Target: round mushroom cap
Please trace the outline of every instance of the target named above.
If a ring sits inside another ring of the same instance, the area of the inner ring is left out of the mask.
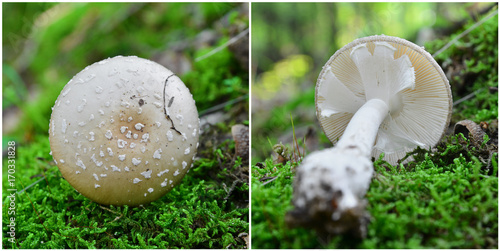
[[[372,153],[373,157],[378,158],[381,153],[385,153],[384,159],[393,165],[408,153],[418,147],[427,148],[434,146],[442,137],[450,121],[452,106],[451,90],[447,78],[440,67],[428,52],[422,48],[406,40],[399,38],[382,35],[362,38],[356,40],[348,44],[336,52],[324,66],[318,78],[316,88],[316,111],[319,122],[324,132],[332,143],[336,143],[340,138],[353,115],[367,100],[376,98],[385,101],[389,107],[390,112],[380,126]]]
[[[154,62],[133,56],[127,57],[118,56],[92,64],[74,76],[63,89],[55,103],[50,120],[49,137],[52,156],[63,176],[76,190],[88,198],[98,203],[108,205],[138,205],[145,204],[160,198],[178,184],[191,167],[198,145],[199,122],[197,109],[191,94],[182,81],[169,70]]]

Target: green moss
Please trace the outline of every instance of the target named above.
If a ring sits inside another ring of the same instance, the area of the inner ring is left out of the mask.
[[[252,170],[252,248],[425,248],[495,248],[498,243],[498,200],[497,153],[493,154],[490,168],[473,154],[473,146],[461,135],[448,138],[449,142],[443,143],[444,148],[435,153],[424,151],[413,156],[419,160],[408,165],[393,166],[380,159],[374,162],[376,173],[366,197],[369,201],[367,209],[373,218],[368,227],[368,237],[361,241],[344,236],[330,236],[323,241],[312,231],[302,228],[288,229],[284,221],[284,214],[291,209],[293,168],[296,164],[275,165],[268,159],[263,166],[254,166]],[[265,185],[266,177],[278,177]],[[486,151],[486,146],[481,150]]]
[[[3,175],[4,204],[3,217],[3,232],[8,233],[9,216],[8,211],[15,211],[15,231],[16,243],[8,242],[8,234],[3,237],[3,248],[28,248],[32,249],[45,248],[132,248],[150,249],[157,248],[244,248],[246,244],[239,234],[249,232],[248,214],[249,210],[244,201],[248,201],[248,185],[242,182],[229,195],[224,184],[231,182],[232,170],[241,169],[241,161],[232,162],[222,155],[222,164],[230,167],[218,171],[220,166],[216,155],[206,156],[196,161],[194,166],[180,184],[159,200],[145,206],[133,207],[101,206],[87,199],[72,188],[49,159],[47,138],[40,136],[35,143],[28,145],[18,145],[16,149],[16,168],[14,186],[17,191],[14,210],[8,210],[9,176]],[[226,142],[218,146],[219,152],[234,152],[234,146]],[[7,173],[7,162],[4,160],[4,174]],[[220,181],[213,181],[212,175],[218,177]]]
[[[206,59],[194,63],[194,70],[185,74],[182,78],[185,83],[198,86],[195,88],[191,89],[194,97],[200,97],[198,110],[202,111],[208,108],[225,100],[233,99],[248,93],[248,77],[235,75],[234,73],[242,71],[234,57],[233,53],[226,48]],[[208,54],[218,45],[197,51],[194,56],[196,58]],[[219,41],[219,45],[225,44],[226,39]],[[214,62],[218,62],[216,65]]]
[[[482,121],[490,122],[498,118],[498,92],[496,88],[498,87],[498,15],[495,15],[481,25],[459,40],[453,45],[435,58],[451,76],[450,82],[455,102],[457,100],[472,93],[474,97],[459,103],[454,107],[453,120],[456,122],[460,120],[467,119],[472,120],[478,123]],[[448,39],[438,40],[433,41],[427,44],[426,48],[431,51],[436,51],[461,32],[475,23],[471,20],[464,28]]]

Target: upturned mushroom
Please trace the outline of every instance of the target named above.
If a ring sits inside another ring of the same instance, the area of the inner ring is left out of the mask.
[[[435,145],[441,138],[450,121],[452,102],[450,86],[442,70],[429,53],[422,48],[404,39],[382,35],[360,38],[348,44],[336,52],[325,65],[319,75],[316,87],[316,114],[323,130],[335,147],[310,154],[302,162],[297,171],[294,183],[294,209],[287,214],[287,221],[291,226],[298,225],[315,227],[318,231],[334,234],[350,231],[361,237],[366,235],[366,227],[369,217],[365,210],[366,201],[364,197],[369,187],[373,173],[372,157],[377,158],[384,152],[384,159],[394,165],[409,152],[418,147],[429,148]]]
[[[63,176],[76,190],[86,197],[98,203],[106,205],[141,205],[157,200],[178,184],[191,167],[198,145],[199,121],[196,106],[191,94],[182,81],[168,69],[154,62],[133,56],[127,57],[118,56],[92,64],[74,76],[63,89],[55,103],[50,120],[49,137],[52,156]]]

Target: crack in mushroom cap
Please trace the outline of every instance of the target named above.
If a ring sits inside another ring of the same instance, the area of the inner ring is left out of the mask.
[[[168,69],[154,62],[133,56],[127,57],[118,56],[92,64],[74,76],[64,88],[55,103],[50,121],[49,138],[53,157],[63,176],[75,189],[88,198],[101,204],[110,205],[136,205],[145,204],[160,198],[178,184],[189,170],[198,146],[199,121],[195,102],[184,83]],[[170,119],[165,116],[164,104],[168,115]]]
[[[382,123],[377,134],[375,145],[372,151],[372,156],[378,158],[381,153],[385,153],[384,159],[392,164],[396,164],[398,160],[418,146],[427,148],[435,145],[442,137],[451,117],[452,102],[450,86],[442,70],[429,53],[422,48],[404,39],[382,35],[362,38],[356,40],[348,44],[336,52],[324,66],[318,78],[316,89],[316,111],[318,119],[323,130],[332,143],[336,143],[343,133],[348,123],[356,111],[369,99],[377,98],[386,102],[390,109],[390,113]]]

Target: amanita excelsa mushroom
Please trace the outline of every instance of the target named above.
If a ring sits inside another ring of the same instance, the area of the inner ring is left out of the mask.
[[[335,233],[351,231],[360,236],[365,236],[368,216],[364,209],[366,202],[364,197],[369,187],[373,172],[372,157],[378,158],[381,153],[385,153],[384,159],[393,165],[408,152],[418,147],[427,148],[434,146],[440,139],[449,123],[452,105],[451,93],[448,81],[441,69],[429,53],[419,46],[400,38],[385,36],[372,36],[355,40],[342,48],[333,55],[323,68],[318,79],[316,89],[316,106],[318,119],[328,138],[335,143],[335,147],[310,154],[302,162],[297,171],[294,183],[294,210],[287,215],[287,221],[292,225],[302,225],[316,227],[320,232]]]
[[[136,57],[123,57],[119,56],[92,64],[74,76],[64,88],[55,103],[50,121],[49,138],[53,157],[63,176],[75,189],[88,198],[101,204],[110,205],[138,205],[148,203],[161,197],[179,183],[190,167],[198,146],[199,121],[196,106],[191,94],[182,81],[169,70],[154,62]]]

